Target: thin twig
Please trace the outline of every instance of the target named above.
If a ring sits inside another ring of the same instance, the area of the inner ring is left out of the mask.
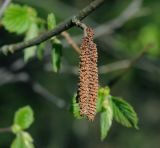
[[[56,28],[50,31],[48,31],[35,38],[31,40],[15,44],[8,45],[4,46],[1,48],[0,47],[0,52],[6,53],[7,54],[9,52],[13,53],[14,52],[21,50],[27,47],[31,47],[30,46],[41,44],[40,43],[45,41],[54,36],[58,35],[62,32],[69,29],[70,28],[76,25],[74,24],[73,19],[81,20],[83,19],[91,13],[102,4],[104,4],[102,3],[106,1],[104,0],[94,0],[93,2],[88,5],[88,6],[83,9],[76,15],[66,21],[65,21],[57,26]]]
[[[71,37],[68,32],[65,31],[61,33],[62,35],[63,36],[64,36],[67,41],[72,47],[74,49],[75,49],[76,52],[80,54],[80,48],[78,46]]]
[[[0,128],[0,133],[11,132],[11,128],[9,127],[5,127],[7,128]]]

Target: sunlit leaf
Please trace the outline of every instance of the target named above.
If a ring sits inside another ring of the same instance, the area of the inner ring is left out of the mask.
[[[32,111],[31,107],[27,106],[26,106],[24,107],[23,107],[19,109],[18,108],[18,112],[17,110],[14,117],[14,125],[18,125],[21,129],[25,129],[29,128],[32,123],[33,123],[34,119],[33,111]]]
[[[21,6],[17,4],[10,4],[8,8],[6,10],[4,14],[4,16],[2,20],[2,23],[6,29],[10,32],[14,32],[18,34],[20,34],[26,32],[30,27],[33,22],[35,22],[37,14],[35,10],[33,8],[26,6]]]
[[[112,105],[110,101],[110,99],[106,99],[105,102],[105,110],[104,111],[100,113],[100,120],[101,134],[101,140],[105,140],[104,139],[107,135],[110,128],[112,124],[113,116]]]
[[[30,133],[25,132],[21,132],[17,134],[15,139],[13,141],[11,145],[11,148],[34,148],[33,141],[32,137],[28,134]]]
[[[11,145],[11,148],[26,148],[25,145],[23,138],[20,134],[17,134],[16,138],[14,139]]]
[[[114,116],[115,120],[123,125],[127,127],[133,127],[137,129],[138,129],[138,118],[136,113],[131,105],[124,100],[120,98],[114,97],[112,97],[112,104]]]
[[[99,88],[98,93],[98,97],[96,107],[97,112],[103,111],[102,110],[103,102],[105,99],[105,98],[109,96],[110,91],[109,87],[107,87],[101,88],[103,87]]]

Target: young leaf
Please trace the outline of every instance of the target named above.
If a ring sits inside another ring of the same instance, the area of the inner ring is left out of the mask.
[[[110,128],[112,124],[113,117],[112,104],[111,105],[110,99],[106,99],[105,102],[105,109],[102,113],[101,111],[100,117],[100,121],[101,133],[101,140],[105,140],[104,139],[107,135]]]
[[[133,127],[137,129],[138,129],[138,118],[136,113],[131,105],[124,100],[120,98],[115,97],[111,97],[112,99],[112,104],[114,116],[115,120],[123,125],[127,127]]]
[[[34,119],[33,111],[32,111],[31,107],[27,106],[21,108],[17,111],[16,112],[14,118],[14,125],[16,125],[20,126],[21,129],[26,129],[33,123]]]
[[[99,88],[98,93],[98,97],[96,107],[97,112],[103,111],[102,110],[103,102],[105,99],[105,98],[109,96],[110,90],[108,87],[103,87],[105,88],[100,87],[102,88]]]
[[[32,23],[26,35],[25,40],[26,41],[32,39],[33,39],[33,38],[38,36],[39,31],[38,27],[36,23]],[[31,58],[35,56],[36,52],[36,50],[37,46],[31,46],[33,47],[29,47],[24,50],[24,59],[26,62]]]
[[[35,22],[37,14],[35,10],[33,8],[26,6],[21,6],[17,4],[11,4],[6,10],[4,14],[4,16],[2,20],[2,23],[6,29],[10,32],[14,32],[18,34],[21,34],[25,32],[29,29],[31,24],[34,22]]]
[[[32,137],[28,134],[30,133],[25,132],[21,132],[17,134],[15,139],[14,140],[11,145],[11,148],[34,148],[33,141]]]
[[[77,103],[76,96],[77,95],[74,95],[72,101],[71,112],[73,113],[74,117],[78,119],[82,119],[82,116],[80,116],[80,110],[79,103]]]
[[[62,44],[61,43],[58,39],[54,38],[56,39],[52,40],[53,42],[52,47],[53,45],[52,49],[53,47],[51,54],[52,60],[52,64],[53,70],[54,72],[58,72],[60,68],[61,64],[62,50]]]
[[[52,13],[51,12],[48,16],[47,21],[49,31],[50,30],[55,28],[56,26],[56,22],[55,15]]]
[[[26,148],[25,145],[23,138],[20,134],[17,134],[16,138],[14,139],[11,145],[11,148]]]

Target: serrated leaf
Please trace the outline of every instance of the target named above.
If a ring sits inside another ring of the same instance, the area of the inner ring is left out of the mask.
[[[105,139],[112,124],[113,116],[112,103],[111,105],[110,99],[108,99],[104,100],[108,103],[105,103],[108,105],[106,106],[104,111],[102,112],[101,112],[100,116],[100,120],[101,134],[101,140],[104,140]]]
[[[113,114],[112,105],[109,99],[104,100],[109,103],[107,103],[108,105],[103,112],[102,111],[100,115],[100,119],[101,133],[101,140],[104,140],[104,137],[105,139],[112,124],[113,116]]]
[[[32,111],[31,107],[27,106],[21,108],[17,111],[16,112],[14,118],[14,125],[16,125],[20,126],[21,129],[25,129],[29,128],[32,123],[33,123],[34,119],[33,111]]]
[[[74,117],[78,119],[82,119],[84,117],[80,116],[80,109],[78,101],[77,103],[77,99],[76,96],[78,95],[74,95],[72,101],[71,112],[72,112]]]
[[[109,87],[107,87],[101,88],[103,87],[99,88],[98,93],[98,97],[96,105],[96,109],[98,113],[99,112],[102,111],[103,103],[104,99],[108,96],[109,96],[110,91]]]
[[[2,19],[2,23],[6,29],[7,30],[10,32],[15,32],[13,33],[21,34],[25,32],[29,29],[31,24],[34,22],[35,22],[37,14],[35,10],[33,8],[26,6],[21,6],[17,4],[10,4],[8,8],[6,10],[4,14],[4,17]]]
[[[38,36],[39,30],[37,24],[33,23],[33,25],[32,23],[27,33],[26,34],[25,41],[31,40],[32,39]],[[28,60],[36,55],[36,50],[37,46],[33,46],[26,48],[24,51],[24,61],[26,61],[27,63]]]
[[[17,134],[15,139],[13,141],[11,145],[11,148],[34,148],[33,141],[33,140],[29,133],[25,132],[21,132]]]
[[[60,69],[61,64],[62,50],[62,46],[61,42],[57,39],[55,38],[53,41],[51,54],[52,62],[53,71],[56,72],[58,72]]]
[[[114,119],[118,122],[127,127],[133,127],[137,129],[138,129],[138,118],[136,113],[131,105],[124,100],[120,98],[115,97],[111,97],[112,99],[112,104],[114,116]]]
[[[52,13],[51,12],[48,16],[47,21],[48,29],[51,30],[55,28],[56,26],[56,19],[54,14]]]

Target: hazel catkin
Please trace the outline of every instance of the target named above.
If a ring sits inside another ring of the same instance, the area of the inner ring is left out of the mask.
[[[97,49],[96,45],[93,41],[93,36],[94,34],[92,29],[88,27],[86,30],[87,36],[84,37],[82,42],[81,49],[80,59],[80,63],[79,80],[80,78],[79,87],[79,96],[80,114],[81,116],[85,116],[90,120],[94,120],[94,118],[96,114],[96,104],[98,89],[98,79],[97,60],[98,57],[97,54]]]

